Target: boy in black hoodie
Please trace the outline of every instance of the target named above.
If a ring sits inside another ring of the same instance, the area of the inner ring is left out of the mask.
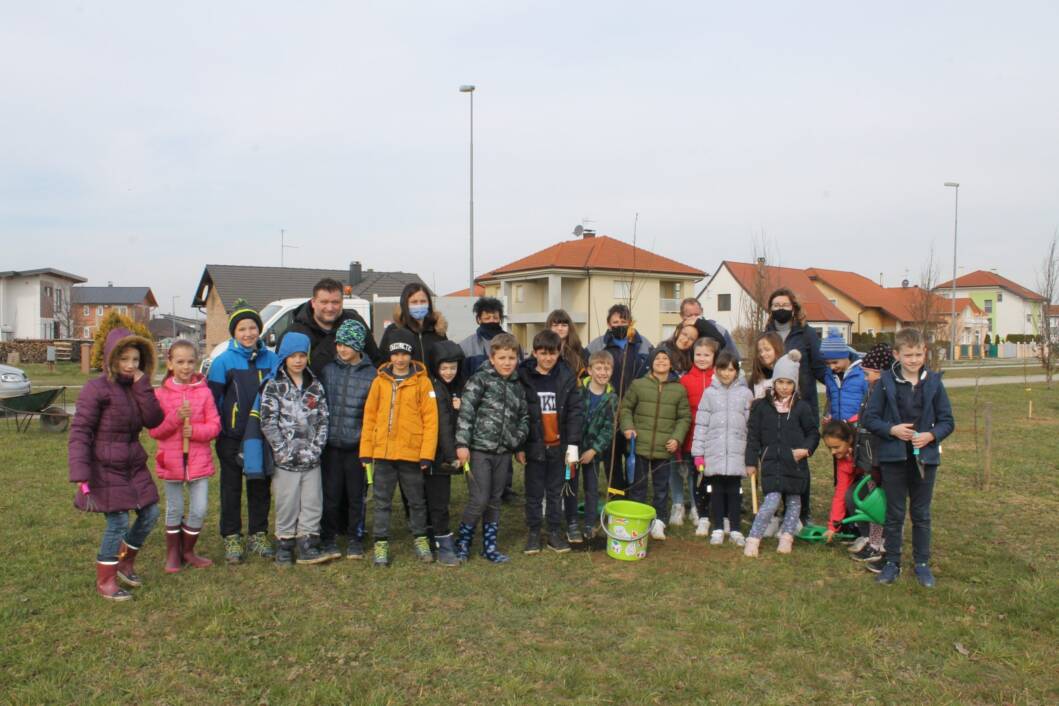
[[[464,354],[459,344],[444,339],[432,345],[427,355],[432,365],[431,375],[438,408],[438,433],[437,450],[433,465],[425,477],[425,488],[429,526],[436,544],[439,563],[445,566],[458,566],[460,562],[455,552],[454,539],[450,527],[449,509],[451,494],[451,476],[462,471],[456,453],[456,429],[463,383],[462,369]]]
[[[518,368],[519,378],[525,389],[530,421],[529,436],[524,450],[516,454],[517,460],[525,465],[525,504],[528,532],[525,554],[539,554],[542,518],[541,503],[546,500],[549,548],[559,553],[569,552],[571,546],[561,529],[563,517],[562,492],[565,464],[575,468],[580,458],[578,449],[583,421],[583,404],[574,374],[559,358],[562,339],[553,331],[545,330],[538,333],[533,339],[533,357],[527,359]]]

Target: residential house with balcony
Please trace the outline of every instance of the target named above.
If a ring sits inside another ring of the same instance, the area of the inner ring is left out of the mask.
[[[41,268],[19,271],[0,271],[0,340],[29,339],[46,339],[50,340],[74,337],[71,303],[74,285],[85,282],[85,278],[53,268]]]
[[[636,329],[654,343],[669,337],[679,322],[679,306],[682,299],[692,295],[693,284],[705,276],[703,271],[611,237],[586,230],[578,238],[561,242],[490,271],[476,278],[487,296],[499,297],[506,304],[507,326],[524,347],[529,347],[535,334],[544,328],[547,316],[554,309],[565,309],[573,321],[578,335],[584,344],[605,332],[607,310],[616,303],[631,304]]]
[[[757,327],[755,313],[766,307],[768,297],[775,289],[786,288],[794,292],[799,301],[808,324],[823,337],[829,329],[837,329],[845,341],[850,341],[853,321],[837,304],[837,297],[833,300],[824,295],[810,278],[806,270],[768,265],[763,262],[749,263],[724,260],[697,295],[707,318],[714,319],[729,329],[744,344],[757,333],[750,330]]]
[[[993,336],[999,335],[1005,337],[1011,334],[1028,335],[1038,335],[1038,323],[1047,303],[1043,296],[1022,286],[1015,282],[994,272],[979,270],[957,278],[955,284],[955,297],[960,298],[970,298],[989,321],[989,333]],[[952,280],[937,285],[934,291],[940,296],[949,298],[952,294]]]
[[[78,286],[73,288],[73,310],[74,328],[76,337],[87,339],[93,337],[102,319],[111,311],[127,316],[138,323],[148,326],[153,310],[158,307],[158,303],[150,287],[142,286],[114,286],[108,282],[108,286]]]

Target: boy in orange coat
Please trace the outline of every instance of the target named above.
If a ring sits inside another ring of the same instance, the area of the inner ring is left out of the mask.
[[[402,329],[393,332],[388,348],[390,362],[381,366],[369,392],[364,411],[364,422],[360,443],[361,462],[366,466],[373,463],[374,507],[374,566],[390,565],[388,534],[394,490],[399,482],[410,512],[409,524],[413,535],[416,556],[422,562],[433,562],[433,556],[428,542],[424,473],[430,471],[436,451],[438,424],[438,413],[434,389],[423,364],[412,360],[414,334]]]

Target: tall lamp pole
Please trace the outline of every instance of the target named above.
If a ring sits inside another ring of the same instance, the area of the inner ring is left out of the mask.
[[[953,256],[953,267],[950,298],[951,298],[951,319],[950,352],[949,354],[950,364],[955,361],[955,350],[957,330],[956,315],[956,290],[957,268],[957,245],[958,223],[958,191],[960,184],[957,182],[950,181],[944,183],[944,186],[954,188],[954,233]]]
[[[180,298],[180,295],[173,295],[171,298],[171,311],[172,333],[172,337],[175,339],[177,335],[177,328],[175,316],[175,303],[176,299]]]
[[[470,191],[469,214],[469,283],[468,296],[473,298],[475,294],[474,267],[474,179],[473,112],[473,97],[476,85],[460,85],[459,92],[469,94],[470,104],[470,147],[469,160],[470,164],[469,177]]]

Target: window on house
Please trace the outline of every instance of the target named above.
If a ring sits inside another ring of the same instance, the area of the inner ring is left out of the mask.
[[[823,336],[823,331],[822,327],[816,326],[812,326],[813,330],[817,333],[818,338],[822,338]]]
[[[675,329],[675,325],[663,325],[661,329],[662,335],[662,340],[668,340],[673,336]]]
[[[719,312],[726,312],[731,311],[731,294],[717,294],[717,308]]]
[[[86,339],[91,337],[90,328],[86,326],[82,328],[82,337]]]
[[[104,313],[105,307],[101,305],[97,307],[97,316],[102,316]]]
[[[997,295],[997,302],[999,303],[1003,301],[1003,296],[1002,292],[998,292]]]
[[[613,285],[613,297],[618,300],[623,300],[628,301],[631,297],[631,290],[632,282],[629,280],[614,280]]]
[[[87,317],[88,316],[90,315],[91,307],[87,305],[83,305],[82,311],[83,315]]]
[[[118,307],[118,312],[123,315],[127,314],[127,307],[123,305]]]
[[[993,299],[984,299],[984,309],[986,314],[991,314],[993,311]]]

